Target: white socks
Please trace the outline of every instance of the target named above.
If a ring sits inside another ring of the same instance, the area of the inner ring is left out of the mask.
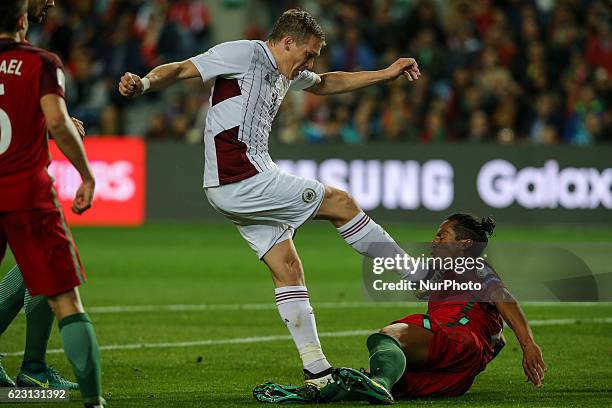
[[[370,258],[395,258],[399,256],[402,259],[410,257],[380,225],[371,220],[369,216],[363,212],[360,212],[348,223],[337,229],[343,239],[359,253]],[[427,274],[427,269],[421,265],[413,269],[402,265],[393,269],[402,279],[413,280],[418,280],[424,278]]]
[[[364,212],[360,212],[350,221],[341,227],[337,229],[343,239],[357,251],[363,255],[371,258],[384,257],[394,257],[398,254],[404,256],[406,253],[383,228],[376,223]]]
[[[304,369],[313,374],[319,373],[331,367],[323,353],[321,347],[317,332],[316,324],[312,308],[310,304],[307,288],[304,286],[289,286],[275,289],[276,303],[281,317],[291,334],[298,350],[303,363]]]

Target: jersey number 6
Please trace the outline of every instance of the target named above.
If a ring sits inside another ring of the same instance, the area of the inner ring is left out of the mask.
[[[7,114],[4,110],[0,108],[0,156],[7,151],[11,142],[12,136],[12,129],[10,119]]]
[[[0,107],[0,155],[6,152],[11,142],[12,136],[12,129],[10,119],[5,111]],[[4,85],[0,83],[0,95],[4,95]]]

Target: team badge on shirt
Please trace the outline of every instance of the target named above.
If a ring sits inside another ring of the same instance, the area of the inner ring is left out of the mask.
[[[302,198],[305,203],[309,203],[313,202],[316,198],[316,193],[313,189],[309,188],[305,188],[302,195]]]

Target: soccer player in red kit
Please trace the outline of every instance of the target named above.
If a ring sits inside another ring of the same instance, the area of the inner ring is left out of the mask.
[[[80,173],[83,181],[77,191],[72,210],[79,215],[91,206],[95,184],[77,129],[68,115],[64,98],[65,79],[61,62],[55,55],[24,43],[28,27],[27,0],[9,0],[0,3],[0,262],[9,245],[21,270],[27,288],[32,296],[45,295],[58,321],[65,352],[73,368],[86,407],[102,407],[104,403],[101,391],[99,351],[93,327],[81,303],[77,287],[85,278],[77,251],[56,199],[52,180],[47,171],[50,160],[46,132],[50,131],[60,149]]]
[[[302,389],[269,383],[258,386],[254,391],[255,398],[262,402],[281,403],[314,400],[321,402],[349,400],[366,400],[377,403],[392,403],[394,398],[451,397],[463,395],[471,387],[475,378],[504,347],[503,326],[504,320],[515,333],[523,352],[523,367],[527,379],[539,387],[542,383],[546,369],[539,346],[535,343],[530,327],[520,307],[491,266],[482,261],[482,267],[463,270],[439,269],[432,273],[431,282],[477,283],[481,285],[479,290],[438,289],[430,293],[427,313],[409,315],[387,326],[367,339],[370,367],[369,373],[346,368],[337,369],[333,375],[335,382],[314,395]],[[496,224],[491,218],[479,219],[469,214],[453,214],[440,225],[433,242],[432,254],[434,258],[445,259],[470,258],[477,260],[486,246]]]
[[[58,371],[46,364],[46,353],[48,342],[55,317],[45,297],[41,296],[32,297],[26,289],[19,267],[16,265],[6,273],[0,282],[0,337],[4,334],[23,307],[25,311],[26,323],[24,353],[20,369],[15,381],[9,375],[0,362],[0,387],[41,387],[47,385],[52,388],[78,389],[78,384],[65,379]],[[30,23],[40,24],[45,20],[48,10],[56,5],[54,0],[28,0],[28,19]],[[85,137],[85,132],[82,122],[76,119],[72,118],[81,138]]]

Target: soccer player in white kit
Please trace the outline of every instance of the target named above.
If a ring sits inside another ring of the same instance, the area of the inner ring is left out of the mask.
[[[199,55],[185,61],[166,64],[155,68],[143,78],[131,73],[123,74],[118,89],[123,96],[134,97],[150,91],[161,90],[180,80],[199,77],[205,82],[214,78],[214,83],[204,133],[205,155],[204,188],[209,201],[215,209],[234,223],[245,240],[270,269],[275,286],[276,303],[281,317],[291,333],[302,360],[306,382],[320,388],[331,381],[332,368],[322,351],[300,259],[292,240],[295,230],[309,219],[330,220],[345,241],[361,254],[371,257],[392,256],[405,253],[386,232],[363,212],[349,194],[311,179],[294,176],[279,170],[268,153],[268,140],[273,120],[287,92],[303,90],[319,95],[344,93],[403,76],[411,82],[421,76],[416,61],[411,58],[401,58],[388,67],[379,71],[312,73],[314,61],[325,44],[325,35],[316,20],[306,11],[293,9],[281,14],[267,41],[233,41],[220,44]]]

